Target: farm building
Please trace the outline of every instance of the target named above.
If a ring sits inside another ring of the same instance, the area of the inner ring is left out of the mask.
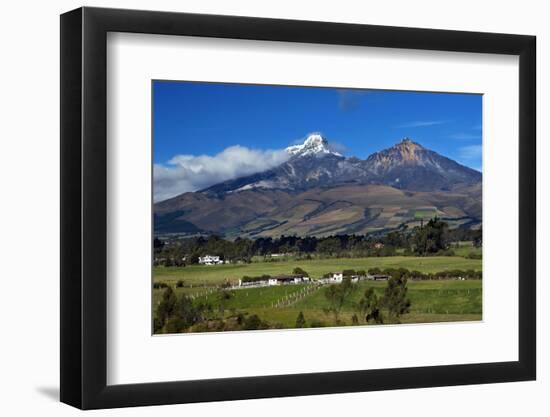
[[[297,284],[309,281],[309,278],[305,279],[302,275],[279,275],[281,276],[277,276],[269,278],[268,284],[271,286],[279,285],[296,284]]]
[[[270,286],[296,284],[309,283],[311,278],[300,275],[285,275],[270,277],[265,275],[258,277],[244,277],[241,279],[239,279],[238,287],[247,287]]]
[[[341,272],[331,272],[320,279],[316,281],[324,284],[335,283],[341,283],[343,280],[343,273]]]
[[[224,261],[220,259],[220,256],[216,256],[206,255],[202,257],[199,257],[199,264],[206,265],[213,265],[222,264],[225,262]]]
[[[238,287],[256,287],[265,286],[269,285],[269,282],[267,278],[259,277],[261,278],[245,278],[239,279]]]

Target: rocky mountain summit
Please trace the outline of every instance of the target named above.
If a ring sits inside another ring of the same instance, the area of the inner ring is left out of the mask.
[[[288,161],[270,170],[216,184],[202,191],[208,194],[218,194],[256,189],[278,189],[290,191],[300,191],[319,186],[335,186],[339,184],[370,184],[387,185],[400,189],[424,191],[450,190],[459,185],[471,185],[481,181],[481,173],[458,163],[435,152],[427,149],[407,138],[389,148],[372,154],[365,161],[354,157],[347,158],[331,150],[327,139],[319,134],[311,134],[302,144],[289,147],[285,150],[292,155]]]

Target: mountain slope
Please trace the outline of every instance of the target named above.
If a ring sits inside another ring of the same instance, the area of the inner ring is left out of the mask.
[[[282,165],[266,171],[217,184],[201,191],[213,195],[260,188],[265,189],[281,189],[289,191],[301,191],[320,186],[326,187],[351,183],[388,185],[400,189],[416,191],[427,191],[450,190],[459,185],[471,185],[481,181],[481,173],[425,148],[407,138],[390,148],[370,155],[365,161],[355,158],[346,158],[338,153],[331,151],[325,138],[319,135],[310,135],[303,144],[286,148],[292,157]]]
[[[374,174],[381,183],[403,189],[421,191],[449,190],[460,184],[474,184],[481,181],[481,173],[458,163],[435,152],[427,149],[405,137],[400,143],[388,149],[375,153],[368,157],[364,164],[366,170]]]
[[[286,148],[291,158],[277,167],[263,172],[223,182],[197,192],[185,193],[174,198],[154,204],[156,233],[202,232],[222,234],[228,236],[277,236],[287,234],[323,236],[340,233],[363,233],[394,228],[402,224],[416,225],[422,218],[437,216],[444,218],[454,227],[463,225],[474,226],[481,223],[481,173],[461,165],[408,139],[370,156],[366,160],[347,158],[332,150],[324,137],[312,134],[303,144]]]

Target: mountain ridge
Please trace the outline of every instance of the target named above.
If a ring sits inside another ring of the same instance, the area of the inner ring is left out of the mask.
[[[355,157],[345,157],[338,153],[330,150],[327,139],[318,134],[313,134],[308,136],[302,145],[296,145],[285,149],[292,155],[289,160],[278,166],[259,173],[225,181],[198,191],[213,194],[242,191],[256,188],[283,189],[294,191],[302,191],[312,187],[343,184],[351,182],[365,184],[374,184],[387,185],[402,189],[421,191],[450,190],[458,184],[472,185],[481,180],[481,173],[426,148],[406,137],[405,139],[391,147],[372,154],[363,160]]]
[[[157,232],[169,233],[173,224],[173,231],[214,233],[230,236],[275,236],[286,234],[321,236],[333,233],[363,233],[394,228],[402,224],[413,225],[421,218],[437,215],[447,219],[453,227],[477,227],[481,222],[481,173],[426,148],[406,137],[391,147],[372,154],[365,159],[346,157],[331,149],[330,144],[322,135],[316,133],[308,136],[303,144],[288,147],[289,159],[275,168],[219,183],[198,191],[185,193],[155,204],[155,225],[162,225],[161,230],[155,226]]]

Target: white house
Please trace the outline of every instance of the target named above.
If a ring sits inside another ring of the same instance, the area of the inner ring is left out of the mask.
[[[344,276],[342,272],[333,272],[331,273],[330,273],[325,277],[316,280],[317,283],[326,284],[339,284],[343,282],[344,278]],[[355,283],[357,282],[362,278],[357,275],[353,275],[349,277],[351,281],[351,282]]]
[[[219,258],[221,257],[217,256],[206,255],[202,257],[199,257],[199,264],[207,265],[211,265],[222,264],[225,262]]]
[[[334,272],[330,274],[329,278],[329,282],[334,283],[341,283],[343,280],[343,273],[341,272]]]

